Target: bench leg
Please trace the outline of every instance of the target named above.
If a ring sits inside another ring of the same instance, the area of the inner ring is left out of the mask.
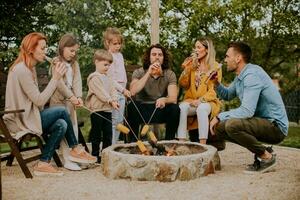
[[[15,156],[17,160],[26,178],[33,178],[33,177],[29,169],[26,164],[26,163],[21,154],[19,150],[18,149],[17,145],[12,141],[8,141],[9,146],[10,146],[12,154],[11,152],[11,156],[12,155],[7,162],[7,166],[11,166],[14,158]]]
[[[14,159],[14,155],[12,153],[11,151],[11,153],[8,157],[7,159],[6,166],[12,166],[13,161]]]
[[[55,152],[53,155],[53,158],[57,166],[58,167],[62,167],[63,165],[56,151]]]
[[[9,156],[8,155],[6,166],[12,166],[13,160],[14,162],[14,157],[15,157],[12,151],[11,152]],[[14,139],[13,141],[15,145],[16,145],[19,150],[20,148],[20,147]]]

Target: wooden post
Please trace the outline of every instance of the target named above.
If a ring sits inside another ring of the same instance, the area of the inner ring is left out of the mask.
[[[2,184],[1,171],[1,156],[0,158],[0,200],[2,200]],[[1,147],[0,150],[1,152]]]
[[[154,44],[159,43],[159,0],[150,0],[151,4],[151,44]]]

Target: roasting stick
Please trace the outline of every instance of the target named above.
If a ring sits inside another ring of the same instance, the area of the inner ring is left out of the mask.
[[[118,130],[119,130],[125,134],[127,134],[130,132],[126,130],[128,129],[128,128],[121,124],[118,124],[117,126]],[[113,122],[100,114],[96,112],[94,112],[87,107],[83,105],[82,108],[86,109],[87,110],[91,113],[93,113],[97,115],[110,122],[111,123]],[[134,132],[133,131],[133,135],[137,138]]]
[[[156,107],[151,116],[147,124],[149,124],[151,121],[158,107]]]
[[[158,107],[157,106],[151,115],[150,120],[149,118],[148,123],[143,126],[141,133],[142,136],[146,135],[149,130],[150,126],[149,128],[149,123],[150,123]]]
[[[142,119],[145,125],[143,127],[141,133],[142,136],[146,135],[147,131],[148,133],[149,127],[148,123],[146,123],[145,119],[143,117],[134,101],[130,95],[129,99],[130,98],[134,106]]]
[[[142,136],[146,135],[149,130],[150,126],[149,128],[149,123],[150,123],[158,107],[156,107],[151,115],[150,119],[149,119],[148,123],[143,126],[141,133]]]
[[[128,125],[134,136],[136,138],[138,147],[143,154],[148,155],[150,154],[148,150],[140,139],[139,141],[136,135],[133,131],[128,122],[122,113],[121,114],[124,120]],[[85,106],[84,105],[81,107],[87,110],[91,113],[93,113],[112,123],[112,121],[106,118],[98,113],[94,112]],[[119,130],[122,132],[126,134],[126,133],[121,130],[127,129],[127,127],[121,124],[118,124],[117,127],[119,127]],[[128,132],[126,131],[128,135],[129,131]],[[120,128],[121,126],[123,128]],[[118,111],[120,112],[119,109]]]
[[[137,106],[131,96],[128,97],[131,99],[131,100],[134,106],[138,112],[144,123],[145,125],[146,123],[146,122],[139,110]]]
[[[132,132],[136,139],[138,140],[138,137],[136,135],[128,122],[125,117],[120,111],[119,109],[118,111],[128,126],[129,128]]]
[[[149,151],[148,150],[142,141],[138,139],[136,135],[128,122],[123,114],[124,113],[121,113],[118,109],[118,111],[123,118],[126,123],[132,132],[135,137],[137,141],[136,144],[137,142],[138,147],[142,153],[142,154],[149,155],[150,155]]]
[[[87,110],[91,113],[93,113],[97,115],[111,123],[112,123],[112,120],[107,119],[107,118],[100,114],[91,110],[87,107],[83,105],[82,108],[83,108]]]

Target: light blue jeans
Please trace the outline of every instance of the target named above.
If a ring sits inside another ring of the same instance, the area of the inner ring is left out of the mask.
[[[55,107],[47,108],[40,112],[42,125],[43,135],[44,139],[46,143],[42,151],[42,154],[40,160],[46,162],[50,161],[55,151],[58,147],[62,139],[65,137],[70,148],[71,148],[77,145],[78,143],[75,136],[72,123],[69,116],[68,112],[65,107],[61,106],[57,106]]]
[[[126,99],[124,95],[120,93],[118,93],[118,101],[120,106],[118,110],[113,109],[112,112],[112,144],[116,144],[116,142],[118,141],[120,134],[120,130],[119,132],[116,128],[117,124],[122,123],[123,123],[123,119],[125,108]]]

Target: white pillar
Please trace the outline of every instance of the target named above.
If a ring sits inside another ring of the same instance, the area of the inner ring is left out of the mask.
[[[150,0],[151,2],[151,44],[154,44],[159,43],[159,0]]]

